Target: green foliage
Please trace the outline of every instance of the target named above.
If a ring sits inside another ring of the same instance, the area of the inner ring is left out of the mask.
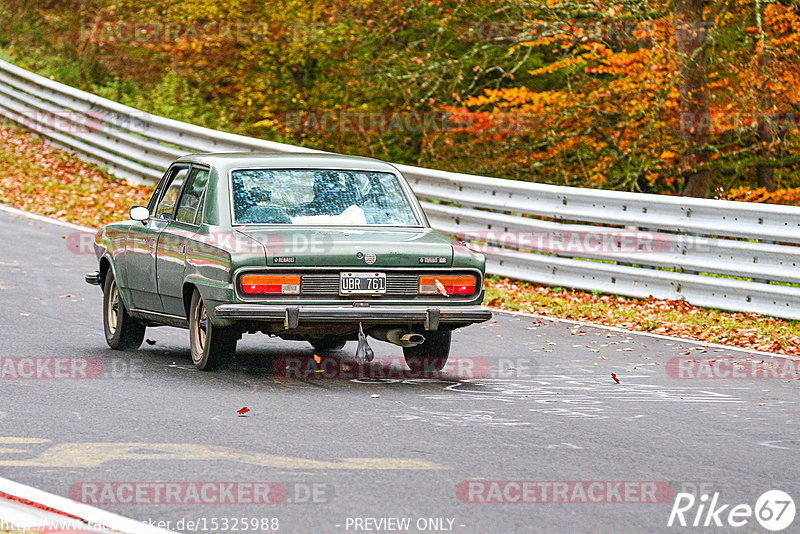
[[[37,5],[23,0],[8,0],[0,6],[0,56],[32,70],[154,114],[242,134],[312,147],[452,170],[534,181],[674,193],[681,188],[680,156],[682,149],[675,105],[677,90],[669,5],[665,0],[583,1],[457,0],[339,0],[256,2],[244,0],[88,0],[51,0]],[[740,0],[707,7],[713,22],[708,43],[711,106],[742,111],[760,109],[768,103],[755,99],[755,94],[772,94],[777,110],[800,112],[784,104],[797,101],[791,76],[795,71],[798,27],[779,6],[771,6],[762,19],[771,61],[761,67],[752,60],[760,31],[754,28],[754,4]],[[715,185],[728,188],[754,185],[754,165],[771,157],[779,187],[800,186],[795,131],[771,140],[767,151],[752,132],[725,132],[710,138]],[[513,121],[498,130],[454,127],[452,113],[460,113],[475,125],[504,113],[515,120],[533,114],[533,122]],[[640,40],[615,38],[618,33],[629,35],[637,23],[651,33]],[[139,22],[145,33],[120,35],[118,30]],[[365,128],[351,122],[357,112],[369,118]],[[379,123],[397,119],[400,127],[380,129]],[[748,78],[763,70],[757,91]],[[168,37],[167,26],[180,28]],[[159,26],[157,39],[148,28]]]

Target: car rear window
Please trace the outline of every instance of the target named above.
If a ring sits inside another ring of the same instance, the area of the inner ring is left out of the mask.
[[[232,177],[233,203],[235,222],[239,224],[284,224],[342,226],[377,225],[415,226],[420,224],[411,203],[397,177],[392,173],[342,170],[247,169],[234,171]]]

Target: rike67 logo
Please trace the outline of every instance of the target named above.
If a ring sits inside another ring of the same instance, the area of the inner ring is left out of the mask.
[[[677,494],[667,523],[667,527],[716,527],[737,528],[750,525],[748,531],[753,528],[752,517],[764,528],[772,532],[782,531],[789,527],[795,519],[796,509],[794,501],[788,493],[778,490],[768,490],[757,499],[754,507],[749,504],[743,503],[734,505],[720,502],[720,493],[716,492],[712,495],[705,493],[696,498],[695,494],[682,492]]]

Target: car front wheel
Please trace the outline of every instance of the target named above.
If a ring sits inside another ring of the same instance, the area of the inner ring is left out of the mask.
[[[404,347],[403,351],[406,363],[411,371],[416,374],[425,375],[440,371],[444,368],[449,356],[451,344],[452,331],[443,332],[439,331],[427,331],[423,333],[425,340],[422,344],[412,347]]]
[[[223,367],[229,363],[235,352],[238,339],[237,334],[233,329],[216,327],[209,320],[206,307],[200,293],[195,291],[190,304],[189,323],[191,355],[194,364],[200,371],[208,371]]]
[[[117,350],[123,350],[136,349],[141,345],[145,335],[146,327],[139,323],[129,315],[122,301],[114,276],[113,272],[110,268],[106,275],[104,285],[103,313],[105,338],[110,348]]]

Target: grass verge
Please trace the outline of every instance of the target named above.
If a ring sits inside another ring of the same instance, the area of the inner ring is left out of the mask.
[[[95,165],[84,162],[68,152],[54,148],[37,136],[6,123],[0,123],[0,202],[20,209],[74,223],[97,227],[112,221],[125,219],[130,206],[137,204],[146,204],[153,190],[152,186],[135,186],[113,177]]]
[[[512,311],[523,311],[549,316],[589,322],[666,335],[670,335],[710,342],[739,346],[750,349],[795,355],[800,354],[800,323],[757,314],[728,312],[694,306],[683,300],[639,299],[549,287],[497,277],[488,277],[486,284],[486,305]]]

